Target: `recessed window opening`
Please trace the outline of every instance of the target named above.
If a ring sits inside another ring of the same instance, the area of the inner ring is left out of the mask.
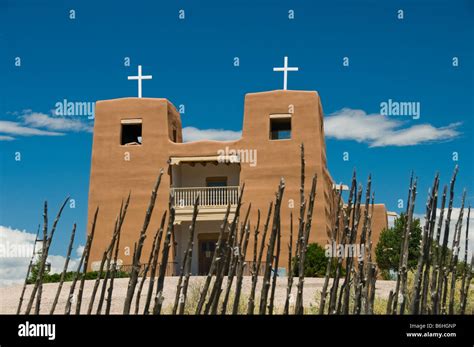
[[[270,115],[270,140],[276,140],[291,139],[291,115]]]
[[[142,145],[142,119],[127,119],[121,121],[121,139],[120,145]]]

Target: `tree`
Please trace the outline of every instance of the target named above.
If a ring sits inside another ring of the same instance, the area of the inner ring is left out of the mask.
[[[312,243],[308,245],[304,265],[304,277],[324,277],[326,272],[327,264],[328,260],[325,249],[317,243]],[[293,264],[292,266],[294,275],[298,275],[299,271],[298,265],[299,263],[296,257],[293,260]],[[334,272],[335,268],[337,265],[337,258],[333,258],[332,275]],[[344,268],[342,273],[344,274]]]
[[[28,284],[32,284],[36,282],[40,270],[42,255],[41,251],[39,251],[38,254],[37,260],[33,263],[31,268],[30,273],[28,280]],[[47,277],[48,277],[50,272],[50,268],[49,263],[46,263],[43,275],[43,280]]]
[[[400,250],[404,233],[406,222],[405,214],[402,213],[399,217],[395,219],[393,227],[382,231],[380,235],[379,241],[376,246],[375,252],[377,265],[381,271],[383,277],[386,279],[390,279],[390,271],[397,271],[398,269],[400,257]],[[408,260],[408,270],[414,269],[416,267],[420,250],[420,245],[422,234],[422,230],[420,226],[420,219],[414,218],[411,228],[411,234],[409,243]]]

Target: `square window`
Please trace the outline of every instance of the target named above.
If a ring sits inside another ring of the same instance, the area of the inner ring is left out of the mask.
[[[276,140],[291,139],[291,117],[270,117],[270,140]]]
[[[142,124],[141,120],[122,120],[121,125],[121,140],[120,145],[142,145]]]

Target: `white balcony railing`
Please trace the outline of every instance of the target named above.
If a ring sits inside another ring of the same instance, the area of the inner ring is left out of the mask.
[[[236,205],[238,202],[239,190],[239,186],[229,186],[225,187],[196,187],[176,188],[172,188],[175,195],[175,205],[179,208],[193,206],[196,197],[199,196],[200,200],[199,206],[206,207],[226,206],[230,203],[232,205]]]

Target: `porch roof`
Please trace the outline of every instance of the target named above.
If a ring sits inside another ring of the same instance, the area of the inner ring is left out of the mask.
[[[177,157],[170,157],[169,164],[172,165],[178,165],[184,163],[208,162],[227,163],[238,163],[241,161],[237,155],[215,155],[213,156],[199,156]]]

